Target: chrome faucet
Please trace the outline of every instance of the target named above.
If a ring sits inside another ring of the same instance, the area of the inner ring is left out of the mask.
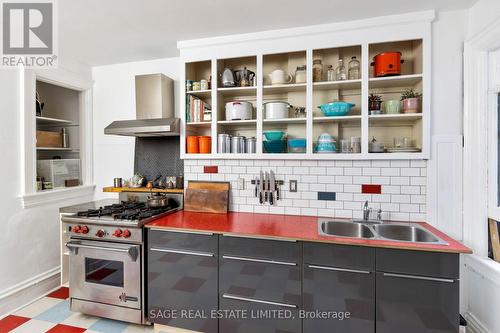
[[[363,220],[366,221],[370,220],[370,215],[372,210],[369,206],[368,201],[365,201],[364,205],[363,206]]]

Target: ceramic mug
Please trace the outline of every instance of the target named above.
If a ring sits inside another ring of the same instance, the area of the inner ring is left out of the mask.
[[[400,101],[398,100],[390,100],[382,102],[382,108],[386,114],[396,114],[400,113]]]
[[[293,77],[289,74],[287,74],[284,70],[280,69],[276,69],[273,71],[268,75],[271,82],[271,84],[280,84],[291,83],[293,79]]]

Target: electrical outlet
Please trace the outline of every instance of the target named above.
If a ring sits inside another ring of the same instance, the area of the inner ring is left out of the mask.
[[[292,192],[297,192],[297,180],[290,180],[289,187],[289,191]]]
[[[238,190],[244,190],[245,188],[245,179],[243,178],[238,178]]]

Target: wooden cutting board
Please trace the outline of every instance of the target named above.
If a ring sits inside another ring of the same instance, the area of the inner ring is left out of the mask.
[[[230,183],[228,182],[218,182],[198,181],[190,181],[192,180],[188,181],[188,188],[197,189],[219,190],[224,190],[228,191],[230,187]]]
[[[185,191],[184,202],[184,210],[187,211],[199,212],[218,213],[227,213],[228,209],[228,204],[229,192],[226,190],[200,189],[188,187]]]

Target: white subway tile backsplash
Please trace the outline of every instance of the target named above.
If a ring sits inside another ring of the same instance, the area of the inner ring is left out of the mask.
[[[426,161],[392,160],[353,161],[349,160],[325,161],[295,160],[185,160],[184,176],[186,185],[191,180],[229,181],[231,185],[229,204],[230,210],[245,212],[340,217],[362,217],[362,205],[367,199],[372,210],[382,209],[384,218],[406,221],[426,221],[426,190],[427,176]],[[259,176],[260,170],[264,171],[275,170],[277,180],[283,180],[284,184],[281,188],[281,199],[272,207],[268,203],[261,205],[255,195],[255,187],[250,181]],[[363,194],[361,185],[372,184],[381,185],[381,194]],[[318,200],[318,192],[336,192],[336,201]],[[218,165],[218,174],[204,174],[204,166]],[[289,180],[297,180],[297,192],[289,192]],[[245,189],[238,189],[238,178],[245,178]]]
[[[307,167],[294,167],[293,170],[293,174],[298,175],[308,175],[309,173],[309,168]]]
[[[344,175],[349,176],[358,176],[362,175],[362,169],[360,168],[345,168],[344,171]]]

